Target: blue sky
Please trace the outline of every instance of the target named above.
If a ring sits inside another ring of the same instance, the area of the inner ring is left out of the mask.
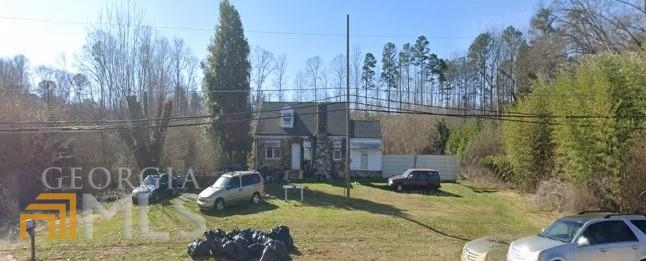
[[[541,3],[537,0],[404,0],[400,1],[336,0],[318,0],[314,1],[296,0],[229,0],[240,12],[250,47],[259,46],[277,55],[283,53],[287,55],[287,64],[288,83],[291,84],[297,71],[304,68],[307,58],[319,55],[327,66],[336,55],[345,53],[345,24],[346,14],[350,14],[351,46],[360,46],[364,52],[372,52],[379,59],[384,44],[389,41],[395,42],[398,48],[405,42],[413,42],[417,36],[423,34],[429,38],[431,51],[444,58],[448,58],[463,54],[473,39],[481,32],[513,25],[525,32],[531,16]],[[88,26],[111,1],[94,0],[3,0],[0,6],[0,56],[6,57],[22,53],[36,66],[42,64],[61,65],[59,58],[62,52],[67,55],[68,68],[73,68],[73,54],[78,53],[84,42]],[[199,59],[206,58],[206,47],[212,39],[218,15],[218,0],[140,0],[134,2],[144,10],[146,23],[158,28],[161,33],[169,37],[177,36],[185,40]]]

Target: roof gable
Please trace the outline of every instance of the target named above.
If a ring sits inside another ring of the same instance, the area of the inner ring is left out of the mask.
[[[316,103],[308,102],[304,103],[290,102],[263,102],[259,114],[256,128],[255,135],[276,135],[299,136],[312,136],[316,130]],[[281,125],[281,111],[284,106],[290,106],[294,111],[294,120],[292,128],[283,128]]]
[[[325,120],[326,130],[326,134],[333,136],[346,136],[346,103],[342,102],[325,103],[303,102],[263,102],[259,114],[255,135],[297,136],[312,136],[317,135],[319,108],[325,108],[325,114],[320,117]],[[380,121],[373,120],[352,120],[350,127],[351,138],[382,138]],[[286,106],[292,107],[294,114],[294,121],[293,128],[285,128],[281,127],[281,110]]]

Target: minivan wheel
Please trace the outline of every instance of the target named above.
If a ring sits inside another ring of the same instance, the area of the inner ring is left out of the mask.
[[[215,201],[214,207],[216,211],[222,211],[224,209],[225,205],[224,200],[220,198]]]
[[[402,192],[403,190],[404,189],[402,184],[397,184],[396,189],[398,192]]]
[[[251,201],[253,204],[257,204],[260,203],[261,199],[260,194],[256,192],[252,196]]]

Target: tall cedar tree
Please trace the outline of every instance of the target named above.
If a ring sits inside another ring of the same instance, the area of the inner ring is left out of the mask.
[[[250,124],[251,116],[249,100],[250,82],[250,68],[249,57],[250,49],[244,34],[239,12],[227,0],[223,0],[219,7],[219,23],[217,27],[213,43],[208,46],[210,53],[207,58],[207,63],[204,69],[204,87],[208,92],[208,107],[213,116],[214,121],[209,130],[212,140],[222,151],[220,159],[229,162],[245,163],[250,152],[252,141],[250,133]]]

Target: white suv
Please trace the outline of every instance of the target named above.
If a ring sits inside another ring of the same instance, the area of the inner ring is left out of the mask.
[[[646,261],[646,216],[601,212],[583,212],[576,215],[561,218],[543,230],[540,234],[527,237],[514,241],[510,244],[507,256],[507,261],[523,261],[527,260],[538,261],[562,261],[579,260],[592,261],[597,260]]]

